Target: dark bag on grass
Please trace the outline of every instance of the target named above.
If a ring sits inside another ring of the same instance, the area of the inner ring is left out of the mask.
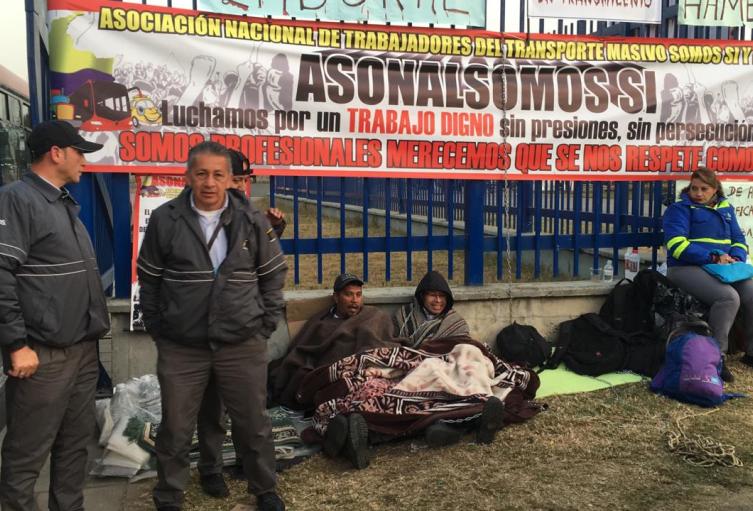
[[[633,333],[624,335],[623,339],[626,349],[626,356],[624,369],[646,376],[652,377],[658,373],[664,361],[665,353],[665,342],[658,339],[652,334],[643,332],[635,332]]]
[[[632,281],[624,278],[618,282],[608,296],[599,313],[601,317],[616,329],[627,333],[642,332],[654,334],[658,342],[664,343],[669,333],[679,322],[699,319],[705,312],[705,307],[692,296],[676,287],[663,275],[655,270],[645,269],[639,272]]]
[[[626,361],[626,345],[624,340],[625,334],[614,329],[596,313],[588,313],[560,324],[558,338],[554,352],[547,366],[549,368],[557,367],[561,361],[570,369],[579,374],[595,376],[624,369]]]
[[[534,327],[529,325],[523,325],[513,322],[513,324],[507,326],[500,331],[496,338],[497,351],[504,360],[531,368],[543,366],[549,356],[551,350],[550,346]]]

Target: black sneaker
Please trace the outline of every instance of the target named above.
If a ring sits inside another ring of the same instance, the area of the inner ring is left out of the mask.
[[[177,506],[173,505],[163,505],[161,506],[156,506],[157,511],[181,511],[181,508]]]
[[[348,416],[348,433],[344,448],[345,455],[356,469],[363,469],[368,467],[370,462],[370,456],[368,442],[368,426],[363,416],[359,414],[352,414]]]
[[[479,425],[476,434],[476,442],[480,444],[489,444],[493,442],[497,432],[504,426],[504,403],[496,397],[492,396],[486,401],[479,421]]]
[[[324,439],[323,450],[326,455],[331,458],[337,457],[343,449],[348,435],[348,419],[343,415],[337,415],[331,419],[326,430]]]
[[[242,461],[237,460],[235,464],[228,466],[225,470],[233,480],[242,481],[247,480]]]
[[[749,355],[745,354],[740,360],[740,362],[752,368],[753,368],[753,355]]]
[[[215,498],[224,498],[229,496],[229,490],[222,475],[223,474],[211,474],[200,477],[200,484],[204,493]]]
[[[720,374],[721,379],[725,382],[730,383],[734,382],[734,376],[729,370],[726,364],[726,361],[723,357],[722,362]]]
[[[426,443],[431,447],[439,447],[451,445],[459,442],[462,436],[462,432],[459,428],[453,427],[443,422],[436,422],[427,427],[425,434]]]
[[[257,496],[257,507],[258,511],[285,511],[286,508],[284,503],[278,495],[273,491],[271,491]]]

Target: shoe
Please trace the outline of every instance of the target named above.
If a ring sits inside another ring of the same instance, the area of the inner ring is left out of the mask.
[[[324,439],[323,450],[326,455],[331,458],[337,457],[342,451],[346,441],[348,433],[348,420],[346,416],[342,415],[337,415],[331,419],[326,430]]]
[[[720,376],[723,381],[727,383],[732,383],[735,379],[733,374],[729,370],[726,364],[726,360],[722,357],[722,363],[721,367]]]
[[[740,362],[752,368],[753,368],[753,355],[749,355],[745,354],[740,360]]]
[[[233,480],[242,481],[247,480],[242,461],[236,459],[236,463],[230,466],[226,467],[225,471],[226,471]]]
[[[273,491],[271,491],[257,496],[257,507],[258,511],[285,511],[286,508],[284,503],[278,495]]]
[[[345,454],[355,469],[363,469],[368,467],[370,462],[370,456],[368,442],[368,426],[363,416],[359,414],[352,414],[348,416],[348,433],[344,448]]]
[[[215,498],[224,498],[229,496],[229,490],[222,474],[210,474],[205,476],[200,476],[200,484],[204,493]]]
[[[157,511],[181,511],[181,508],[177,506],[173,505],[163,505],[161,506],[156,506]]]
[[[462,436],[462,432],[459,428],[453,427],[443,422],[436,422],[427,427],[425,434],[426,443],[431,447],[439,447],[451,445],[459,442]]]
[[[493,442],[497,432],[504,426],[504,403],[496,397],[493,396],[488,399],[484,405],[476,435],[476,443],[483,444],[489,444]]]

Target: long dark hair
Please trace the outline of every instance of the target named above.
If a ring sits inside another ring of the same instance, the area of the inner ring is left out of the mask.
[[[716,189],[716,195],[717,199],[721,199],[725,198],[722,184],[714,171],[704,167],[700,167],[691,174],[690,180],[697,179],[710,186]],[[681,193],[688,193],[690,189],[690,184],[681,190]]]

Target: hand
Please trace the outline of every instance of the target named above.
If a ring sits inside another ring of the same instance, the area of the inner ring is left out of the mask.
[[[27,346],[23,347],[10,353],[11,367],[7,375],[21,379],[32,377],[31,376],[37,371],[39,364],[39,360],[36,352]]]
[[[718,263],[721,264],[730,264],[736,262],[735,258],[734,258],[727,254],[719,254],[718,259]]]
[[[282,223],[284,219],[284,213],[280,210],[276,208],[270,208],[266,211],[266,215],[271,225],[275,227]]]

